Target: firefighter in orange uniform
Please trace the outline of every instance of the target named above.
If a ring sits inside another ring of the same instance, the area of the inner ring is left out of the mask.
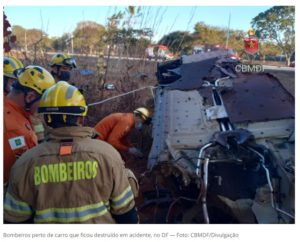
[[[37,139],[30,120],[30,115],[34,114],[37,110],[40,98],[45,90],[55,84],[55,80],[48,71],[41,67],[37,66],[29,66],[19,71],[17,75],[17,80],[13,83],[11,92],[4,98],[4,173],[4,183],[8,182],[11,167],[18,157],[27,150],[37,145]]]
[[[114,113],[109,115],[103,119],[95,125],[95,129],[99,134],[99,139],[103,140],[107,142],[117,149],[121,154],[127,152],[137,157],[142,158],[143,156],[142,152],[131,144],[128,137],[130,132],[135,128],[141,130],[145,124],[149,123],[151,119],[149,110],[143,107],[134,110],[133,113]]]
[[[54,86],[48,89],[43,95],[40,102],[39,113],[43,114],[45,122],[49,127],[46,141],[28,151],[17,160],[12,169],[4,204],[4,221],[15,223],[32,220],[36,223],[138,223],[138,218],[133,193],[130,186],[123,162],[118,152],[110,145],[102,141],[93,139],[94,129],[89,127],[82,127],[87,111],[87,107],[84,97],[77,88],[64,81],[60,81]]]

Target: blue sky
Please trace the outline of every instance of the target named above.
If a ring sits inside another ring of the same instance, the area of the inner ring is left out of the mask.
[[[138,18],[134,20],[136,27],[150,27],[154,32],[154,40],[159,40],[163,35],[177,30],[186,31],[192,31],[196,23],[202,21],[210,25],[222,27],[227,27],[229,15],[231,12],[231,29],[240,29],[246,31],[250,27],[250,23],[253,17],[272,6],[210,6],[142,6],[142,10],[144,18]],[[56,36],[60,36],[64,33],[71,32],[76,28],[76,24],[81,21],[94,21],[100,24],[105,25],[107,17],[120,10],[126,9],[121,6],[41,6],[5,6],[4,10],[9,20],[12,25],[20,25],[26,28],[34,28],[43,29],[51,37]]]

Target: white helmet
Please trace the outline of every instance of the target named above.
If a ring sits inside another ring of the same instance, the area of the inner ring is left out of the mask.
[[[150,120],[148,119],[151,119],[150,115],[150,111],[146,108],[142,107],[140,107],[136,109],[132,112],[136,115],[140,116],[144,121],[145,122]]]

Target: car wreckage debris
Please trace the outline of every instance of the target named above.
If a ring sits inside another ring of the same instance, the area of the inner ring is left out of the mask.
[[[152,125],[152,135],[153,141],[148,160],[148,170],[140,178],[140,193],[142,198],[139,202],[139,212],[142,223],[294,223],[295,202],[294,197],[294,174],[289,168],[294,166],[294,137],[294,125],[295,111],[294,98],[281,84],[277,78],[267,73],[236,73],[234,67],[240,62],[227,59],[222,51],[218,51],[195,56],[185,56],[179,59],[159,64],[157,71],[158,85],[155,91],[155,107]]]

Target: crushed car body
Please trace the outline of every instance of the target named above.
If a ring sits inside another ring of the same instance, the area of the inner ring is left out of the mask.
[[[139,208],[141,219],[143,223],[265,223],[269,224],[294,223],[295,204],[294,173],[294,139],[295,111],[294,98],[281,84],[277,78],[267,73],[238,73],[235,68],[240,62],[226,57],[226,51],[219,50],[198,55],[184,56],[180,59],[158,64],[157,71],[158,86],[155,93],[155,106],[152,133],[153,143],[148,159],[148,171],[140,178],[140,183],[143,200]]]

